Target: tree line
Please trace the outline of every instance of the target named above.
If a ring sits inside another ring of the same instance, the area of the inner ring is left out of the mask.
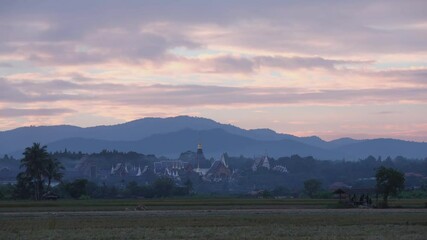
[[[163,177],[157,179],[151,184],[147,184],[141,185],[134,181],[129,182],[118,187],[116,186],[109,186],[104,183],[100,184],[83,179],[77,179],[71,182],[63,182],[56,187],[56,191],[61,198],[84,199],[102,199],[125,198],[161,198],[177,196],[186,196],[192,194],[192,183],[188,182],[183,186],[177,186],[173,179]]]
[[[40,143],[34,143],[31,147],[27,147],[23,153],[24,157],[20,161],[20,167],[22,171],[16,176],[17,184],[13,185],[4,186],[0,188],[0,198],[5,198],[5,194],[14,199],[32,199],[37,201],[54,196],[65,198],[72,198],[76,199],[87,198],[106,198],[129,197],[144,197],[148,198],[178,196],[189,195],[192,190],[192,184],[190,180],[186,181],[183,186],[177,186],[173,180],[169,178],[159,178],[151,184],[141,186],[134,182],[130,182],[121,187],[109,186],[104,184],[99,185],[86,179],[79,179],[69,182],[62,182],[65,169],[61,163],[54,157],[48,153],[46,146],[41,146]],[[53,181],[58,183],[54,188],[52,185]]]
[[[71,182],[62,182],[65,169],[55,156],[63,154],[75,155],[69,152],[48,154],[46,146],[42,146],[38,143],[34,143],[31,147],[27,147],[23,153],[23,157],[20,162],[21,171],[17,176],[17,183],[5,190],[4,186],[0,188],[0,199],[6,195],[15,198],[41,200],[48,194],[53,192],[63,198],[73,198],[77,199],[86,197],[95,198],[138,197],[159,197],[180,196],[190,194],[193,188],[193,182],[187,181],[181,186],[177,186],[173,180],[168,178],[160,178],[150,184],[139,185],[135,182],[122,183],[120,187],[94,183],[84,179],[78,179]],[[376,172],[377,188],[382,194],[385,203],[390,195],[395,195],[403,189],[405,180],[403,173],[391,167],[381,166],[376,168]],[[304,165],[308,165],[304,169],[309,172],[312,168],[313,164],[320,164],[311,158],[304,158],[300,159],[299,165],[295,162],[296,156],[279,159],[279,162],[283,162],[288,164],[288,168],[294,172],[299,173],[297,166]],[[320,194],[322,189],[322,179],[309,179],[304,182],[304,191],[308,197],[325,197],[325,195]],[[280,188],[276,186],[270,193],[276,195],[286,192],[285,188]],[[375,159],[369,158],[363,162],[372,164],[378,166],[379,161]],[[393,161],[386,160],[387,165],[394,165]],[[136,153],[128,153],[134,158],[138,157]],[[102,152],[103,155],[108,155],[113,153],[106,152]],[[59,184],[52,188],[53,181]],[[400,159],[399,163],[406,162]],[[303,172],[302,168],[299,172]],[[321,161],[318,162],[325,164]]]

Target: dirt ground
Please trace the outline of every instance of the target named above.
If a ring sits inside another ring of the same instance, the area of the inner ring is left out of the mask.
[[[426,239],[427,233],[427,209],[247,209],[213,210],[186,210],[106,211],[62,212],[18,212],[0,213],[0,239],[412,239]]]

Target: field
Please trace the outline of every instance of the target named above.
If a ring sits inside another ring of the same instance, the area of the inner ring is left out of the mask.
[[[423,200],[405,200],[393,201],[395,205],[413,208],[381,209],[333,209],[335,200],[298,200],[288,199],[284,200],[244,199],[168,199],[164,200],[114,200],[96,201],[92,200],[82,201],[32,202],[0,202],[0,239],[426,239],[427,233],[427,208],[422,208]],[[138,212],[133,209],[142,203],[148,210]]]

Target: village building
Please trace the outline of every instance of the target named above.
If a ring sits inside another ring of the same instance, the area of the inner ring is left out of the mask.
[[[227,180],[231,177],[232,173],[227,164],[225,160],[225,158],[224,153],[219,160],[216,160],[205,174],[205,178],[211,181],[216,182]]]
[[[267,156],[266,156],[259,158],[255,158],[252,167],[252,171],[254,172],[260,169],[263,169],[270,170],[271,164],[270,166],[270,162]]]
[[[333,193],[335,198],[339,198],[340,201],[352,206],[362,206],[371,207],[374,199],[378,202],[378,193],[376,188],[356,188],[346,184],[342,182],[334,182],[329,186],[329,190]]]
[[[79,174],[83,175],[84,177],[91,178],[91,179],[96,178],[97,173],[96,164],[96,160],[89,157],[90,156],[85,156],[80,159],[80,161],[76,164],[75,168]]]
[[[127,165],[123,163],[117,163],[116,166],[112,166],[110,175],[123,176],[121,177],[128,175],[129,173],[129,171]]]
[[[144,166],[142,169],[141,166],[137,166],[124,163],[117,163],[114,167],[114,164],[111,168],[110,175],[125,177],[123,176],[134,177],[134,176],[139,177],[141,176],[148,171],[148,166]]]
[[[175,161],[166,161],[154,162],[154,173],[157,175],[161,176],[165,176],[175,178],[179,178],[180,176],[180,172],[185,171],[186,168],[188,164],[189,163],[178,160],[173,160]]]
[[[279,165],[277,165],[273,167],[272,170],[277,172],[284,173],[289,173],[287,168],[285,166]]]
[[[144,167],[142,171],[140,166],[139,165],[136,176],[138,176],[138,177],[143,175],[146,171],[147,173],[148,167],[148,165]]]
[[[254,172],[258,171],[262,169],[270,171],[273,171],[285,174],[289,173],[289,172],[286,166],[281,165],[277,165],[269,159],[268,156],[264,156],[259,158],[254,158],[254,161],[252,167],[252,171]]]

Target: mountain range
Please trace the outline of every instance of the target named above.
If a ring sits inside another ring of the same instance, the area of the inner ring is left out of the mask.
[[[343,138],[331,141],[325,141],[316,136],[306,137],[299,137],[287,134],[278,133],[270,129],[255,129],[247,130],[228,124],[222,124],[210,119],[184,116],[165,118],[145,118],[117,125],[89,127],[85,128],[67,125],[30,127],[24,127],[0,132],[0,155],[7,154],[20,157],[25,147],[29,146],[34,142],[39,142],[48,146],[48,151],[57,151],[66,149],[70,151],[80,151],[88,153],[97,152],[104,150],[133,151],[141,153],[176,158],[183,152],[189,150],[195,150],[198,143],[203,143],[204,151],[207,156],[216,158],[226,151],[229,155],[240,156],[238,155],[250,156],[267,154],[272,157],[278,157],[296,154],[303,156],[312,156],[319,159],[341,160],[342,159],[353,160],[366,157],[370,155],[386,157],[404,156],[410,158],[427,158],[427,143],[405,141],[396,139],[379,139],[357,140],[349,138]]]

